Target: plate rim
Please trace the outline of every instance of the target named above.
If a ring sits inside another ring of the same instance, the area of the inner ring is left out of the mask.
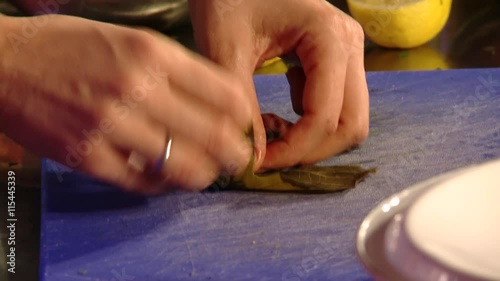
[[[373,229],[377,229],[385,225],[397,214],[404,212],[410,206],[407,206],[410,198],[414,200],[425,191],[425,189],[445,180],[462,173],[483,163],[455,169],[439,174],[418,182],[407,187],[400,191],[393,193],[382,200],[366,215],[359,225],[356,234],[356,253],[358,258],[363,266],[375,279],[390,280],[391,277],[384,273],[383,268],[377,267],[370,257],[365,246],[369,231],[374,232]],[[397,210],[386,212],[382,212],[382,207],[395,197],[399,197],[401,201]],[[375,225],[372,224],[375,218],[379,217],[384,214],[387,214]],[[405,206],[401,206],[401,203],[405,203]]]

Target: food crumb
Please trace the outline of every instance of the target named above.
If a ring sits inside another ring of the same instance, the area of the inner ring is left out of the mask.
[[[256,244],[256,243],[255,239],[253,242],[252,240],[252,244]]]

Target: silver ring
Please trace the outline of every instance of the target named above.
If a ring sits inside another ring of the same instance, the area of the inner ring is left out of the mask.
[[[157,174],[161,172],[165,164],[168,160],[170,158],[172,143],[172,137],[173,136],[169,135],[168,140],[160,158],[155,162],[152,173]]]

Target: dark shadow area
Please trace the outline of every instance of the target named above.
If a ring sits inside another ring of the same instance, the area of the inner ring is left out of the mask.
[[[128,193],[121,191],[114,187],[93,179],[77,173],[76,172],[70,176],[66,176],[63,181],[59,180],[57,173],[49,172],[43,175],[44,196],[45,202],[44,207],[49,212],[89,212],[110,211],[143,206],[147,204],[148,197],[136,194]]]

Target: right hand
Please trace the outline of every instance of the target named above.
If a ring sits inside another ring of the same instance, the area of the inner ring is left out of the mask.
[[[353,147],[367,138],[369,130],[369,95],[364,67],[364,35],[362,27],[349,16],[326,1],[310,0],[277,0],[229,1],[229,5],[219,5],[220,0],[190,0],[190,9],[196,42],[201,52],[207,57],[237,74],[245,81],[248,95],[253,97],[255,143],[257,158],[253,168],[258,171],[288,168],[297,165],[311,164],[324,160]],[[269,123],[266,116],[260,116],[260,110],[253,85],[253,72],[265,60],[285,55],[298,58],[303,66],[291,68],[287,73],[293,109],[300,117],[294,125],[284,120],[278,121],[275,128]],[[266,144],[265,129],[279,129],[281,138]]]
[[[128,190],[146,193],[158,193],[172,186],[198,191],[208,186],[223,172],[234,174],[241,173],[249,162],[253,148],[244,135],[252,123],[251,108],[241,83],[232,75],[209,61],[186,50],[175,42],[155,33],[67,16],[52,15],[33,18],[1,18],[2,25],[10,36],[10,44],[2,46],[0,61],[0,129],[24,147],[41,156],[53,159],[70,167]],[[131,153],[139,154],[151,165],[160,158],[166,144],[167,133],[173,136],[171,158],[165,163],[162,179],[156,179],[130,166],[127,162]],[[39,22],[45,24],[29,37],[23,36],[23,27]],[[13,33],[19,41],[13,42]]]

